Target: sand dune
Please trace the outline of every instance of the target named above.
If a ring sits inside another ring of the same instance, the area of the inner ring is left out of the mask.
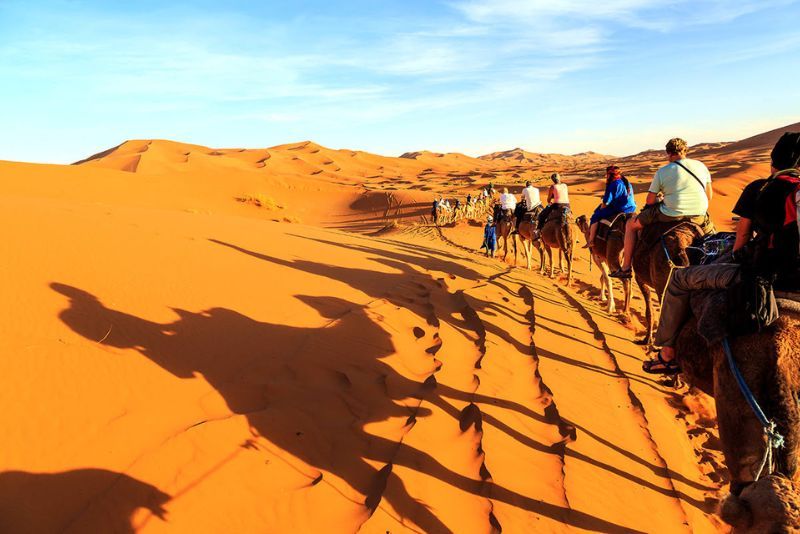
[[[713,512],[726,482],[711,402],[700,394],[671,390],[641,373],[642,350],[631,342],[640,317],[629,326],[606,314],[594,297],[595,278],[582,251],[578,256],[576,288],[476,255],[480,229],[465,223],[439,229],[423,223],[434,194],[462,197],[491,181],[518,188],[525,179],[546,180],[545,160],[419,153],[393,158],[302,142],[264,149],[216,149],[161,140],[130,141],[69,166],[0,162],[4,308],[0,311],[2,426],[6,430],[0,464],[0,532],[556,532],[578,530],[613,532],[715,532],[722,527]],[[712,210],[725,225],[738,190],[762,168],[775,132],[740,142],[697,147],[719,178]],[[606,155],[576,154],[565,172],[578,214],[595,206]],[[660,154],[618,158],[641,191]]]

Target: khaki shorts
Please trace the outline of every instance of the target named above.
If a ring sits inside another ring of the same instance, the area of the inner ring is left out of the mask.
[[[663,214],[660,209],[656,207],[657,208],[643,208],[637,216],[637,220],[644,226],[658,222],[670,222],[684,220],[688,221],[703,227],[707,217],[705,215],[689,217],[674,217]]]

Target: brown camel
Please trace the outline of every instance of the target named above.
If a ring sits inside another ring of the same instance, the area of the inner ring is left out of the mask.
[[[498,250],[500,246],[500,240],[502,237],[503,243],[503,254],[502,259],[505,263],[508,252],[509,241],[512,242],[514,248],[515,262],[516,260],[516,241],[512,234],[514,227],[514,220],[513,215],[509,215],[504,213],[500,215],[499,219],[496,223],[496,235]]]
[[[539,243],[534,242],[533,246],[544,250],[549,261],[550,267],[550,278],[554,278],[554,266],[552,254],[552,249],[559,249],[559,270],[564,273],[563,261],[566,256],[567,264],[567,285],[571,285],[574,241],[573,232],[568,215],[566,224],[561,224],[561,211],[555,208],[550,214],[545,222],[538,235],[538,239]],[[541,272],[544,273],[545,266],[543,254],[542,261]]]
[[[607,302],[607,313],[614,313],[616,308],[613,293],[613,286],[610,272],[620,268],[623,248],[623,239],[625,230],[626,218],[623,214],[619,214],[612,222],[605,239],[596,236],[590,253],[592,259],[600,269],[601,302]],[[623,279],[622,283],[624,294],[624,307],[623,312],[626,317],[629,313],[632,293],[630,279]],[[576,220],[577,227],[584,233],[588,241],[589,225],[586,215],[581,215]]]
[[[696,225],[686,222],[648,224],[642,231],[636,248],[634,252],[632,264],[637,284],[642,293],[646,312],[646,331],[644,339],[639,342],[647,346],[651,345],[653,339],[655,319],[653,311],[652,294],[654,289],[660,300],[666,285],[671,271],[670,260],[677,267],[688,266],[690,262],[686,250],[693,242],[697,238],[702,236],[702,230]]]
[[[539,252],[540,256],[540,272],[543,273],[544,269],[544,250],[541,241],[535,238],[534,233],[537,222],[537,217],[541,210],[526,213],[520,223],[517,234],[519,238],[526,257],[527,269],[531,271],[531,264],[532,248],[536,248]],[[515,266],[517,262],[516,253],[517,255],[517,248],[515,244]]]
[[[784,446],[774,453],[775,473],[785,478],[768,477],[752,483],[766,451],[766,440],[763,429],[736,382],[720,343],[710,347],[697,332],[696,322],[693,318],[683,328],[677,340],[676,349],[686,382],[715,397],[720,438],[727,468],[730,474],[731,492],[722,505],[720,516],[735,527],[735,532],[796,532],[800,525],[798,506],[800,496],[795,491],[800,441],[800,413],[796,396],[800,388],[800,306],[779,299],[781,317],[773,325],[759,333],[732,338],[730,342],[732,353],[746,382],[766,416],[776,424],[776,429],[785,439]]]

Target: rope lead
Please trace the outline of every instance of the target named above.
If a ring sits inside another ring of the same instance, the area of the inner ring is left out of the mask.
[[[784,445],[784,437],[777,431],[775,422],[768,419],[759,405],[745,381],[734,359],[727,337],[722,339],[722,345],[730,368],[743,395],[753,411],[763,428],[767,443],[763,457],[755,477],[755,481],[759,480],[766,466],[768,475],[774,472],[773,451],[783,447]]]

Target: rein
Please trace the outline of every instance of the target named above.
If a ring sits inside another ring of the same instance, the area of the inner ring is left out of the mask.
[[[767,466],[767,474],[772,474],[774,469],[773,458],[773,451],[783,447],[784,443],[784,438],[781,434],[777,432],[775,422],[767,418],[745,381],[734,359],[727,337],[722,339],[722,345],[730,368],[743,395],[762,426],[767,440],[767,445],[760,465],[755,475],[755,481],[758,481]]]

